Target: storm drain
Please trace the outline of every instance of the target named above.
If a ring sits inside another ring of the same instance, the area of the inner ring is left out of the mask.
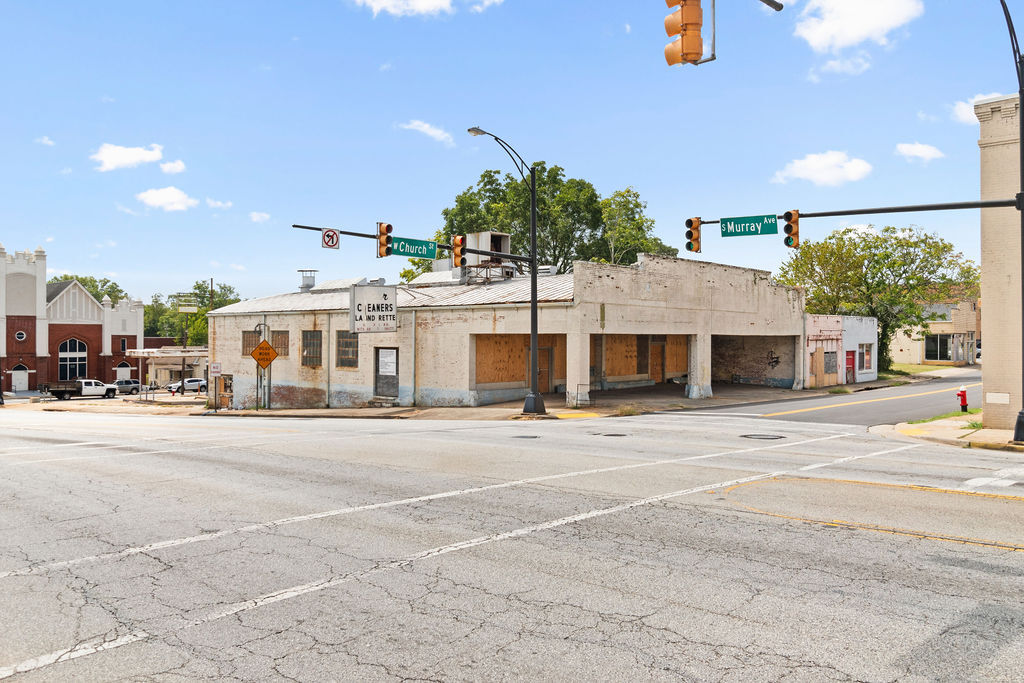
[[[758,440],[775,440],[787,438],[783,435],[763,434],[748,434],[746,435],[741,435],[740,439],[741,438],[751,439]]]

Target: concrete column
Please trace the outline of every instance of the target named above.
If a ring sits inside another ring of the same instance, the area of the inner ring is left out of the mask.
[[[689,355],[688,398],[695,399],[712,398],[711,375],[711,334],[706,334],[689,335]]]
[[[807,353],[806,330],[806,315],[804,333],[796,337],[795,346],[795,361],[794,359],[795,374],[794,383],[792,387],[793,390],[802,390],[805,384],[807,371],[806,364]]]
[[[112,312],[112,302],[109,296],[105,295],[101,303],[102,309],[102,322],[101,326],[102,344],[101,356],[111,356],[111,344]]]
[[[0,359],[6,358],[7,352],[6,343],[7,335],[6,299],[7,287],[7,255],[4,247],[0,244]]]
[[[49,356],[48,335],[47,301],[46,292],[47,285],[46,260],[45,251],[40,246],[34,251],[36,298],[36,358],[44,358]]]
[[[982,329],[984,333],[984,361],[982,365],[984,425],[989,428],[1013,429],[1021,406],[1021,271],[1020,256],[1021,252],[1020,215],[1014,207],[981,209],[981,269]],[[975,112],[980,122],[981,186],[981,200],[1012,199],[1019,190],[1019,108],[1017,95],[981,102],[975,105]]]
[[[566,362],[566,406],[571,407],[577,407],[581,404],[588,404],[590,400],[590,334],[580,333],[567,333]]]

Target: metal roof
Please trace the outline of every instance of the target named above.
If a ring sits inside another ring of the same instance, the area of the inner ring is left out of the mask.
[[[530,303],[530,280],[527,276],[494,283],[420,288],[398,287],[398,308],[484,306],[505,304]],[[247,300],[211,311],[210,316],[262,313],[274,313],[337,310],[349,310],[349,290],[318,291],[314,290],[307,293],[289,293]],[[572,273],[538,277],[538,301],[543,303],[562,302],[572,302],[574,293]]]

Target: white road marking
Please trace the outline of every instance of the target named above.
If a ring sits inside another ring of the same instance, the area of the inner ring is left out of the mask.
[[[418,561],[497,542],[521,537],[551,529],[628,510],[645,505],[716,489],[791,474],[798,471],[838,464],[855,459],[871,457],[906,449],[898,448],[858,456],[854,456],[791,470],[785,470],[729,480],[639,499],[618,505],[560,518],[510,531],[483,536],[422,551],[401,559],[388,561],[367,570],[347,574],[326,580],[298,585],[219,608],[189,622],[179,630],[195,627],[243,612],[250,611],[271,604],[325,590],[355,580],[397,569]],[[107,640],[103,637],[63,650],[33,658],[11,666],[0,668],[0,679],[13,675],[39,669],[57,662],[91,654],[151,638],[154,635],[140,630],[113,640]]]
[[[648,467],[689,462],[731,455],[777,449],[836,439],[849,435],[839,434],[790,443],[783,443],[722,452],[663,460],[656,460],[541,476],[408,498],[348,507],[269,521],[221,531],[161,541],[107,553],[35,565],[19,569],[0,572],[0,579],[37,573],[111,559],[115,559],[162,549],[218,539],[229,536],[319,519],[413,504],[494,490],[603,473],[616,472]]]

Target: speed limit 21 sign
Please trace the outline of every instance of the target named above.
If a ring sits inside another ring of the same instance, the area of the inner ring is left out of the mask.
[[[322,229],[322,247],[324,248],[339,249],[340,235],[338,231],[333,229]]]

